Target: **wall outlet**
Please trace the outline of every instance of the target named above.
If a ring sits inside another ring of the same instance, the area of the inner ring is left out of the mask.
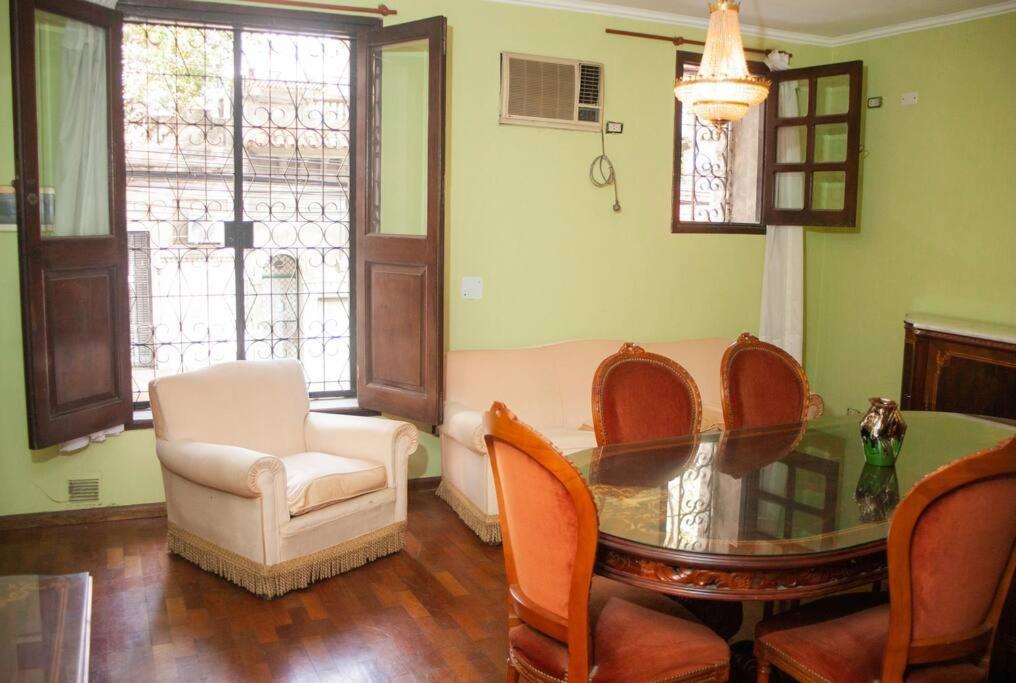
[[[918,92],[914,91],[902,93],[900,100],[900,104],[904,106],[912,106],[918,104]]]
[[[879,96],[876,96],[867,98],[867,108],[871,109],[878,108],[882,107],[883,102],[883,98]]]
[[[483,282],[481,277],[471,276],[462,277],[461,288],[461,294],[463,299],[474,300],[482,299],[483,291]]]
[[[606,134],[619,134],[623,133],[623,122],[608,121],[606,124]]]

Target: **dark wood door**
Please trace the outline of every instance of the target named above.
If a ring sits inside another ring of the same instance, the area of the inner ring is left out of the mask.
[[[356,247],[357,394],[360,406],[431,424],[440,424],[443,364],[443,268],[445,53],[446,19],[438,17],[365,32],[358,40],[356,198]]]
[[[127,266],[123,157],[121,63],[121,14],[81,0],[12,0],[18,222],[26,383],[30,447],[41,448],[126,422],[131,416]]]

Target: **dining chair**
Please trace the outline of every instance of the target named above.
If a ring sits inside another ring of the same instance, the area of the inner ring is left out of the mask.
[[[485,438],[493,468],[509,594],[508,681],[602,681],[727,681],[730,654],[726,643],[706,627],[694,621],[680,605],[657,594],[592,575],[598,542],[598,516],[591,492],[574,466],[549,441],[520,421],[503,403],[495,402],[486,417],[488,434]]]
[[[692,376],[679,364],[667,357],[649,352],[634,343],[624,343],[619,351],[603,360],[595,371],[592,390],[593,423],[598,445],[653,440],[696,433],[701,429],[702,405],[699,390]]]
[[[763,621],[757,626],[755,646],[759,683],[767,683],[773,667],[807,683],[832,680],[847,683],[881,681],[885,683],[904,681],[963,683],[986,680],[996,630],[1016,565],[1016,437],[994,448],[961,459],[930,474],[918,482],[895,510],[888,537],[889,603],[876,606],[848,605],[865,597],[850,595],[819,601]]]
[[[721,391],[725,430],[794,423],[809,419],[810,392],[807,378],[801,365],[788,353],[776,346],[762,341],[750,334],[744,333],[726,350],[721,361]]]

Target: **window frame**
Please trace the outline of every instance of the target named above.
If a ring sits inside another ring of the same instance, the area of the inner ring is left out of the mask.
[[[767,109],[764,121],[766,143],[764,162],[763,217],[768,225],[778,225],[854,228],[856,224],[860,178],[861,138],[861,118],[863,95],[863,61],[851,61],[785,70],[771,73],[772,91],[763,106]],[[830,162],[815,162],[815,130],[818,125],[844,123],[847,127],[846,155],[844,161]],[[845,176],[843,209],[813,209],[813,175],[823,171],[843,171]],[[820,78],[845,75],[849,78],[849,95],[848,108],[845,113],[817,115],[818,82]],[[780,209],[775,206],[775,175],[780,172],[802,172],[804,176],[804,206],[800,209]],[[781,163],[776,160],[777,149],[776,140],[779,127],[805,126],[806,132],[806,148],[803,163]],[[780,118],[778,113],[780,84],[785,81],[808,81],[808,110],[804,116]]]
[[[238,15],[235,6],[217,3],[182,0],[120,0],[116,9],[122,13],[124,23],[150,22],[190,22],[229,29],[308,33],[339,36],[350,41],[350,53],[355,56],[358,42],[366,31],[379,29],[383,23],[380,18],[331,13],[245,6],[242,15]],[[308,391],[313,410],[315,401],[322,404],[318,411],[360,415],[378,414],[353,405],[357,399],[356,243],[354,222],[356,213],[356,192],[350,192],[350,286],[349,299],[350,355],[350,390]],[[151,427],[150,404],[143,401],[133,403],[133,419],[128,428]],[[354,57],[349,68],[352,100],[350,110],[350,132],[355,137],[357,121],[356,100],[357,64]],[[349,152],[351,170],[356,168],[356,144],[351,144]],[[351,173],[350,180],[355,185],[355,173]]]
[[[673,156],[672,201],[671,232],[677,234],[747,234],[764,235],[766,231],[765,211],[764,164],[766,150],[767,110],[762,104],[761,119],[759,127],[758,170],[756,193],[759,219],[758,223],[733,222],[729,223],[712,223],[697,221],[682,221],[680,217],[681,161],[681,154],[683,103],[675,97]],[[700,65],[702,57],[702,53],[683,51],[676,51],[676,78],[682,78],[686,64]],[[769,77],[770,71],[762,62],[748,61],[749,73]]]

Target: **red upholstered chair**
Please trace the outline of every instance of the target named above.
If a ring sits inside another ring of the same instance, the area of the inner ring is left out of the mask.
[[[598,444],[602,445],[676,437],[699,432],[701,423],[702,407],[699,391],[691,375],[680,365],[667,357],[647,352],[635,343],[625,343],[619,351],[601,362],[594,376],[592,395],[594,428]]]
[[[509,588],[509,664],[507,680],[564,681],[727,681],[729,653],[726,643],[709,629],[691,620],[680,605],[659,595],[592,575],[598,536],[598,516],[590,490],[571,463],[547,440],[516,418],[502,403],[494,403],[489,413],[487,442],[501,514],[499,519]]]
[[[803,421],[809,417],[810,392],[807,378],[800,364],[790,355],[778,347],[760,340],[745,332],[726,351],[721,361],[721,387],[725,429],[732,429],[793,423]]]
[[[762,621],[757,628],[755,645],[759,682],[767,682],[773,666],[804,682],[833,681],[846,683],[906,681],[964,683],[985,680],[995,633],[1016,565],[1016,437],[995,448],[962,459],[923,478],[895,510],[888,539],[889,604],[861,609],[843,604],[861,596],[840,596]]]

